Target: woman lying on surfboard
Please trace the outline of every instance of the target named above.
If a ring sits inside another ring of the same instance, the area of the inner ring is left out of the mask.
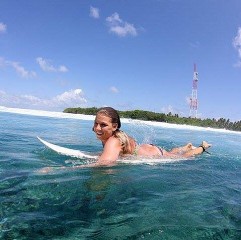
[[[118,112],[114,109],[110,107],[104,107],[99,110],[96,115],[94,123],[93,130],[98,138],[102,143],[103,147],[103,151],[101,155],[97,158],[97,162],[92,164],[76,166],[74,168],[92,167],[103,166],[109,166],[113,165],[117,162],[118,158],[123,157],[132,156],[150,158],[186,158],[195,156],[200,154],[206,151],[211,145],[204,141],[202,143],[199,147],[194,147],[190,142],[184,146],[172,149],[171,151],[167,151],[154,145],[150,144],[144,144],[138,145],[134,139],[121,130],[120,131],[121,125],[120,118]],[[54,169],[51,167],[46,167],[38,171],[42,173],[46,173]],[[46,145],[45,141],[38,139]],[[60,167],[60,169],[64,169],[67,167]],[[48,147],[53,148],[48,145]]]
[[[111,165],[115,163],[119,157],[124,157],[130,155],[151,158],[180,158],[184,157],[186,158],[201,154],[208,148],[212,145],[204,141],[203,141],[199,147],[195,147],[190,143],[184,146],[167,151],[154,145],[150,144],[144,144],[138,145],[135,140],[124,132],[120,130],[121,126],[120,118],[118,112],[114,109],[110,107],[104,107],[97,112],[96,117],[94,123],[93,130],[98,138],[102,143],[103,147],[103,151],[95,165]]]

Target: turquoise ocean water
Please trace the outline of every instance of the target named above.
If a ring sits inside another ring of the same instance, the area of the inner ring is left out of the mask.
[[[44,114],[40,112],[35,116],[26,110],[19,114],[5,111],[0,111],[0,239],[135,239],[241,239],[241,134],[224,131],[215,131],[188,127],[139,122],[123,120],[123,129],[141,142],[153,143],[168,149],[190,142],[196,145],[200,144],[202,140],[206,140],[214,145],[210,150],[211,155],[204,154],[192,160],[168,161],[151,163],[143,161],[136,164],[121,163],[114,167],[73,169],[75,164],[87,164],[89,160],[82,160],[65,156],[59,155],[46,148],[37,140],[36,136],[40,136],[46,140],[62,146],[92,152],[100,152],[102,148],[100,142],[96,140],[94,133],[91,131],[93,120],[86,120],[83,115],[78,118],[54,113]],[[55,167],[64,166],[69,167],[64,170],[55,170],[47,174],[40,174],[37,170],[49,166]]]

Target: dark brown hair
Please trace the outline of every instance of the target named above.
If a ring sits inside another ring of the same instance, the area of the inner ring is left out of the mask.
[[[121,124],[119,115],[117,111],[117,110],[114,109],[110,107],[103,107],[98,110],[97,114],[102,114],[106,116],[111,118],[112,122],[113,123],[117,123],[117,130],[112,134],[117,138],[118,138],[122,147],[122,152],[123,154],[127,154],[130,153],[131,150],[129,149],[131,148],[129,139],[128,135],[124,132],[120,130]]]
[[[118,127],[116,128],[120,129],[121,125],[120,118],[118,113],[117,110],[113,109],[115,108],[107,107],[102,107],[104,108],[100,108],[97,113],[98,114],[103,114],[111,118],[112,122],[113,123],[117,123],[117,125]]]

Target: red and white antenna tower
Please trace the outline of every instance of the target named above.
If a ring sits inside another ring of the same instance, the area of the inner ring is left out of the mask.
[[[194,64],[194,71],[193,80],[192,91],[192,95],[190,99],[190,117],[197,118],[198,101],[197,96],[197,87],[198,77],[198,73],[196,68],[196,64]]]

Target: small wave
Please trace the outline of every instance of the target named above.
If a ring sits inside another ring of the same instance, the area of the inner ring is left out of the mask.
[[[93,121],[96,117],[92,115],[76,114],[59,112],[40,110],[27,109],[15,108],[10,108],[2,106],[0,106],[0,112],[4,112],[20,114],[49,117],[60,118],[80,119],[81,120],[89,120]],[[216,129],[208,127],[200,127],[196,126],[184,125],[169,123],[161,122],[147,121],[131,119],[126,118],[122,118],[121,121],[124,123],[132,124],[136,124],[138,123],[143,125],[147,125],[165,128],[179,129],[182,130],[204,131],[208,131],[226,133],[237,134],[241,135],[241,132],[234,131],[223,129]]]
[[[94,120],[94,116],[90,115],[76,114],[59,112],[40,110],[27,109],[13,108],[9,108],[2,106],[0,106],[0,112],[4,112],[20,114],[36,116],[50,117],[59,118],[69,118],[85,120]]]
[[[147,121],[140,120],[126,119],[122,119],[122,122],[129,123],[138,123],[140,124],[153,126],[165,128],[176,129],[185,130],[202,131],[206,131],[217,132],[226,133],[237,134],[241,135],[241,132],[234,131],[225,129],[218,129],[207,127],[203,127],[187,125],[183,124],[183,125],[178,124],[161,122]]]

